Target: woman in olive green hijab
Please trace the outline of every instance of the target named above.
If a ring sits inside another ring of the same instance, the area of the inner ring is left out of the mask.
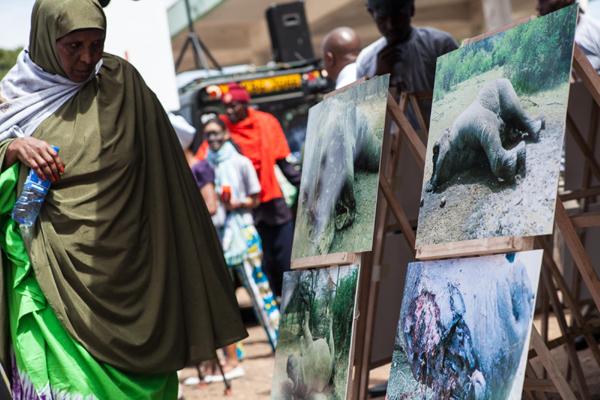
[[[33,12],[29,49],[23,53],[9,83],[2,81],[4,103],[0,104],[0,240],[0,362],[11,370],[15,399],[69,399],[73,397],[89,399],[174,399],[178,391],[175,371],[189,364],[215,358],[215,350],[246,337],[228,273],[212,223],[169,121],[157,98],[133,67],[124,60],[102,52],[106,23],[104,13],[96,0],[37,0]],[[53,182],[34,227],[22,230],[9,216],[29,168]],[[39,79],[19,79],[19,74],[31,74]],[[28,88],[19,91],[20,82]],[[50,145],[60,148],[59,154]]]

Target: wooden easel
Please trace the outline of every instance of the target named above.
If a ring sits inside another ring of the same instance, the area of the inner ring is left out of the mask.
[[[572,345],[576,335],[582,334],[592,349],[593,356],[600,366],[600,352],[594,339],[590,327],[586,325],[577,305],[577,301],[554,262],[549,248],[541,238],[510,236],[418,247],[415,252],[414,221],[409,221],[394,193],[392,184],[395,180],[401,145],[406,142],[418,166],[424,171],[428,128],[419,101],[432,99],[432,91],[414,93],[401,93],[399,103],[395,100],[392,94],[388,94],[386,128],[383,142],[379,186],[382,195],[378,203],[373,251],[364,253],[340,253],[292,260],[292,269],[301,269],[353,264],[361,264],[359,284],[357,320],[352,358],[354,369],[347,398],[366,400],[370,370],[383,364],[370,365],[370,358],[378,291],[384,248],[384,237],[387,232],[400,229],[407,243],[418,259],[428,260],[531,250],[536,246],[544,250],[544,261],[545,269],[541,280],[556,313],[563,336],[548,343],[533,326],[531,338],[531,357],[539,357],[550,379],[539,379],[532,367],[528,364],[524,388],[526,395],[531,399],[536,392],[542,400],[546,398],[544,392],[558,392],[563,399],[576,399],[572,389],[550,354],[550,349],[567,343],[570,364],[573,368],[578,391],[585,400],[589,395],[579,361]],[[570,219],[564,207],[563,201],[588,198],[600,194],[600,187],[584,187],[580,190],[566,193],[557,198],[555,222],[562,234],[596,306],[600,309],[600,281],[575,229],[600,225],[600,215],[588,215],[584,212]],[[600,79],[579,47],[575,44],[573,66],[596,102],[600,105]],[[588,170],[600,179],[600,167],[588,145],[570,121],[566,125],[586,158]],[[506,26],[468,40],[464,43],[472,43],[530,21],[536,17],[529,17]],[[573,325],[569,328],[556,295],[557,288],[561,291],[567,305],[573,314]],[[421,137],[415,131],[405,116],[410,102],[421,127]],[[364,77],[353,84],[328,94],[327,98],[366,81]],[[387,227],[387,219],[390,211],[398,223]],[[390,130],[392,120],[396,125],[395,133]]]
[[[414,223],[410,222],[394,195],[390,181],[394,181],[400,146],[404,138],[420,168],[424,170],[426,147],[405,116],[408,100],[413,106],[426,140],[428,127],[417,100],[431,99],[431,93],[402,94],[398,105],[392,96],[388,96],[388,112],[398,128],[397,133],[386,136],[391,138],[389,151],[389,159],[380,176],[379,185],[386,201],[378,212],[376,236],[372,258],[362,265],[364,278],[361,282],[360,295],[360,313],[362,317],[356,349],[355,365],[357,369],[354,376],[352,399],[363,399],[367,397],[369,371],[375,366],[369,365],[372,335],[380,267],[384,249],[383,235],[389,230],[400,228],[409,246],[414,250],[415,236],[413,230]],[[419,247],[416,251],[416,259],[427,260],[532,250],[536,244],[544,250],[544,263],[546,267],[542,279],[555,310],[563,335],[552,347],[566,343],[570,364],[574,370],[578,391],[583,399],[590,397],[577,355],[572,344],[576,334],[583,334],[592,351],[594,357],[600,366],[600,352],[589,327],[586,326],[577,304],[552,258],[550,251],[543,244],[542,238],[509,236]],[[556,208],[556,222],[596,305],[600,310],[600,281],[574,228],[600,226],[600,215],[580,215],[569,219],[562,202],[571,199],[586,198],[600,193],[600,187],[590,188],[585,186],[581,190],[558,197]],[[542,400],[546,398],[544,391],[558,392],[563,399],[576,399],[572,389],[551,356],[547,343],[533,326],[531,340],[531,346],[551,379],[539,379],[529,364],[524,389],[529,397],[532,392],[538,392]],[[573,66],[595,100],[600,106],[600,79],[580,48],[575,44]],[[569,130],[586,158],[588,168],[600,179],[600,167],[588,145],[568,121]],[[555,280],[573,314],[574,324],[572,329],[568,327],[557,298]],[[529,17],[506,26],[471,39],[466,43],[472,43],[530,21],[536,17]],[[384,226],[390,207],[398,223],[391,228]]]
[[[346,252],[300,258],[291,260],[291,268],[295,270],[359,264],[360,268],[360,273],[358,285],[357,307],[355,307],[355,325],[352,350],[349,360],[352,368],[348,385],[347,398],[357,398],[359,381],[358,376],[361,357],[364,352],[364,347],[367,323],[372,323],[373,316],[365,312],[369,298],[368,293],[373,280],[372,256],[372,252],[358,253]],[[386,150],[390,148],[391,141],[390,132],[391,121],[386,118],[382,147],[381,169],[390,156]],[[331,92],[324,96],[325,99],[346,91],[367,81],[367,78],[362,78],[336,91]],[[376,227],[379,219],[376,214]],[[378,210],[382,202],[378,201]],[[376,233],[374,241],[378,241]]]
[[[410,125],[405,116],[410,101],[421,125],[427,127],[419,101],[432,98],[432,91],[412,94],[401,93],[399,104],[394,100],[393,90],[388,94],[387,115],[383,138],[379,183],[379,187],[384,195],[379,197],[377,207],[373,251],[362,253],[339,253],[295,259],[291,261],[291,268],[295,270],[356,264],[360,265],[360,271],[357,305],[355,332],[350,360],[353,366],[347,398],[352,399],[365,398],[368,387],[368,377],[371,367],[369,363],[377,293],[381,262],[384,250],[384,237],[389,228],[386,224],[390,209],[402,226],[402,230],[406,232],[408,243],[414,254],[415,234],[394,194],[389,180],[394,180],[400,153],[401,138],[398,132],[392,132],[392,123]],[[420,168],[424,168],[425,148],[422,140],[427,141],[427,128],[423,128],[423,140],[413,130],[414,136],[410,136],[409,146],[414,146],[421,155]],[[343,92],[368,80],[367,78],[361,78],[352,84],[325,95],[324,100]]]

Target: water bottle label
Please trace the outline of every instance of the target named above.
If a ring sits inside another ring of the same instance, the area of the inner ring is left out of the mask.
[[[36,173],[32,170],[30,170],[26,181],[24,185],[28,187],[31,187],[44,194],[46,194],[51,184],[50,180],[47,176],[45,181],[39,178]],[[54,150],[58,152],[60,150],[56,146],[52,146]]]
[[[36,173],[31,169],[26,180],[25,186],[29,186],[45,194],[46,194],[51,184],[50,179],[46,178],[46,181],[44,181],[38,177]]]

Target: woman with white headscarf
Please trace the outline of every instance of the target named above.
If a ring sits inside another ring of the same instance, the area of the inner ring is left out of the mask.
[[[38,0],[34,6],[29,46],[0,85],[3,100],[0,106],[0,262],[0,361],[12,374],[12,386],[15,399],[173,399],[177,397],[177,370],[189,364],[215,358],[215,349],[238,341],[247,336],[241,320],[231,281],[210,219],[166,113],[138,73],[127,61],[102,52],[107,21],[97,0]],[[30,167],[42,178],[53,181],[34,227],[20,230],[10,213]],[[59,147],[60,156],[50,146]]]

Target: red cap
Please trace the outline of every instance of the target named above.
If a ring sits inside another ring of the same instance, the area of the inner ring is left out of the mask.
[[[228,88],[228,92],[224,94],[221,98],[221,102],[224,104],[228,104],[234,101],[238,102],[242,102],[249,103],[250,101],[250,97],[248,93],[245,88],[234,82],[235,83],[229,83]]]

